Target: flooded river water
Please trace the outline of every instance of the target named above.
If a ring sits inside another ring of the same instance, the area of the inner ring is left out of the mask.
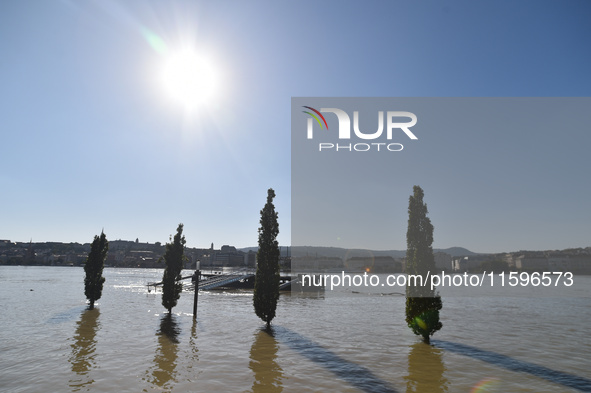
[[[280,299],[272,331],[263,330],[263,323],[254,315],[251,291],[212,291],[200,293],[197,324],[192,315],[193,293],[183,293],[170,318],[161,305],[161,292],[147,291],[146,283],[162,279],[162,269],[105,269],[106,284],[95,310],[87,310],[83,287],[83,269],[75,267],[17,267],[1,266],[0,271],[0,300],[3,306],[0,322],[0,392],[150,392],[154,391],[197,392],[562,392],[591,391],[590,277],[576,276],[578,291],[568,288],[546,288],[548,296],[515,296],[509,292],[489,296],[485,290],[473,296],[461,296],[443,291],[442,330],[435,334],[431,345],[423,344],[407,327],[404,320],[405,298],[393,292],[355,293],[347,288],[318,295],[284,294]]]

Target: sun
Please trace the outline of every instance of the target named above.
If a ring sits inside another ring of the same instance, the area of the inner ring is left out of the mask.
[[[169,54],[166,59],[162,71],[162,83],[169,97],[176,101],[187,109],[193,109],[199,106],[208,104],[215,96],[218,89],[218,80],[216,69],[211,60],[205,54],[201,54],[194,50],[186,49]]]

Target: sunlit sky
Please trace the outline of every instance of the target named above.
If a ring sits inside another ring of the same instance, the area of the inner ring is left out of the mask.
[[[290,243],[291,208],[290,135],[290,97],[490,97],[591,96],[591,23],[591,4],[587,1],[434,1],[375,2],[315,1],[282,2],[126,1],[6,1],[0,2],[0,144],[0,239],[88,243],[103,227],[108,238],[165,243],[181,221],[189,247],[229,244],[239,247],[256,246],[260,213],[269,187],[275,188],[282,246]],[[443,238],[435,236],[435,247],[463,246],[477,253],[590,246],[589,199],[591,184],[578,170],[573,174],[558,172],[548,177],[548,189],[576,183],[576,198],[566,198],[564,215],[544,211],[544,204],[527,206],[538,219],[508,244],[490,244],[486,236],[465,236],[467,229],[445,223],[433,223],[450,229]],[[206,98],[196,96],[190,106],[181,102],[162,81],[169,60],[186,48],[208,62],[215,75],[189,82],[193,85],[215,83]],[[550,147],[535,157],[540,162],[568,160],[572,151]],[[524,224],[516,214],[506,220],[490,219],[491,233],[507,226]],[[405,249],[405,238],[393,237],[374,246],[380,249]],[[504,185],[509,192],[519,193],[524,182],[510,175]],[[464,142],[466,153],[492,140],[476,137]],[[543,230],[560,220],[561,238]],[[502,145],[495,145],[500,163],[505,159]],[[498,211],[482,212],[483,220],[498,216]],[[559,132],[549,143],[561,144]],[[412,190],[401,190],[406,200]],[[580,164],[591,168],[589,158]],[[509,209],[512,199],[502,199]],[[588,135],[580,143],[591,143]]]

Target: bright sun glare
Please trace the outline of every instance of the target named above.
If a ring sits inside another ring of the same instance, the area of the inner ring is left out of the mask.
[[[217,77],[215,68],[208,58],[191,50],[182,50],[169,55],[164,65],[162,79],[165,88],[171,98],[177,101],[187,109],[193,109],[198,106],[208,103],[215,95],[218,85]]]

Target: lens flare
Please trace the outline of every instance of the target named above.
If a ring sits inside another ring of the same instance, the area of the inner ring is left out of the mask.
[[[494,392],[496,389],[500,382],[498,379],[494,378],[485,378],[479,382],[474,386],[470,392],[471,393],[475,393]]]
[[[427,325],[421,318],[417,317],[415,317],[415,323],[422,329],[426,331],[427,329]]]
[[[166,54],[168,49],[166,44],[164,40],[158,35],[150,30],[146,28],[142,28],[141,32],[145,39],[153,50],[162,55]]]

